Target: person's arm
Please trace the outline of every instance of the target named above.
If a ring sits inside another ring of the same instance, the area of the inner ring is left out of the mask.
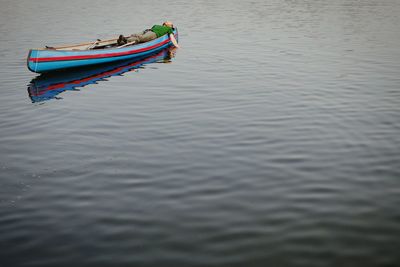
[[[169,36],[171,40],[171,41],[176,48],[180,48],[180,47],[177,42],[177,41],[174,36],[174,34],[169,34]]]

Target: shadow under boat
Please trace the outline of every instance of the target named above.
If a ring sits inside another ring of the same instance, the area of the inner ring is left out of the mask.
[[[65,91],[70,91],[77,90],[78,87],[83,87],[90,84],[95,84],[99,81],[106,81],[105,79],[113,76],[122,75],[122,74],[139,68],[146,64],[155,63],[169,63],[175,54],[175,47],[168,47],[152,55],[138,59],[132,60],[126,60],[113,63],[104,64],[76,69],[41,74],[33,79],[28,86],[28,93],[30,98],[33,103],[46,101],[52,99],[58,99],[57,95]]]

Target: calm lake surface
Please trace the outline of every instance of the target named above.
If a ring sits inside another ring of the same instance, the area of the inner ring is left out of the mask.
[[[100,1],[0,0],[0,266],[274,266],[400,266],[400,0],[317,0],[292,1],[274,0],[168,1],[140,0]],[[26,56],[30,48],[85,42],[138,32],[168,19],[179,27],[181,49],[170,59],[165,51],[143,63],[131,62],[92,74],[73,73],[51,77],[39,77],[26,69]],[[60,86],[50,87],[54,78]]]

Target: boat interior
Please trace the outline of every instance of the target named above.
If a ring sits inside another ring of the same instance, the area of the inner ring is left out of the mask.
[[[135,43],[128,43],[124,45],[118,46],[117,41],[117,39],[113,39],[103,40],[97,39],[97,40],[91,43],[85,43],[74,45],[64,46],[60,46],[56,47],[46,46],[47,47],[40,49],[43,50],[50,50],[48,49],[55,50],[60,50],[75,51],[90,50],[97,49],[114,48],[118,48],[130,45],[132,45]]]
[[[125,44],[121,45],[118,45],[118,38],[113,39],[103,40],[97,39],[96,41],[89,43],[75,44],[77,45],[59,46],[55,47],[51,46],[45,46],[45,48],[37,49],[40,50],[54,50],[75,51],[81,51],[98,49],[115,48],[120,48],[136,44],[135,42],[129,42]]]

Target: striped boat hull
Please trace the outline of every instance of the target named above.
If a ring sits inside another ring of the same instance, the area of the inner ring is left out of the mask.
[[[168,35],[164,35],[154,40],[144,43],[128,46],[121,48],[111,48],[87,50],[79,50],[75,51],[67,50],[43,49],[31,49],[28,54],[27,63],[28,69],[33,72],[40,73],[48,72],[70,68],[74,68],[123,60],[145,57],[157,52],[171,45],[172,43]],[[174,32],[176,39],[178,39],[178,34],[176,28]]]

